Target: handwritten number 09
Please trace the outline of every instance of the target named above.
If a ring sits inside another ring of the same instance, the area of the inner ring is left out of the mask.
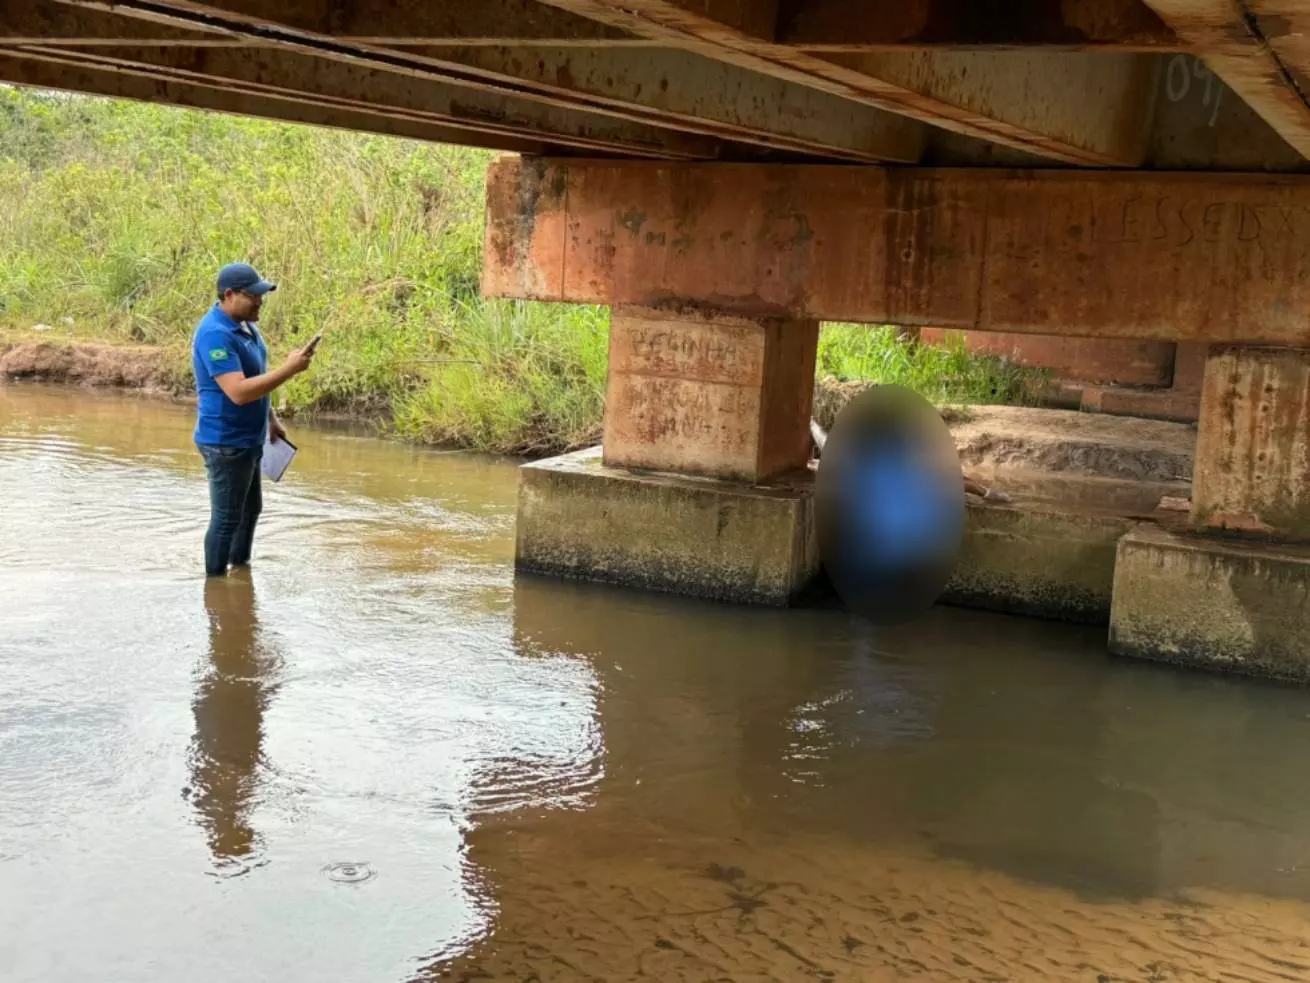
[[[1204,81],[1203,105],[1212,108],[1207,126],[1214,127],[1223,93],[1223,87],[1216,85],[1215,76],[1200,60],[1190,56],[1180,54],[1173,57],[1168,64],[1165,81],[1166,94],[1170,102],[1178,103],[1188,96],[1193,78]]]

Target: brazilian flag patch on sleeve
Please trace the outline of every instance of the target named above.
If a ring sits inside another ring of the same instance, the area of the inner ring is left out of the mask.
[[[219,347],[210,350],[208,354],[211,360],[216,362],[224,360],[229,357],[228,352],[225,348]]]

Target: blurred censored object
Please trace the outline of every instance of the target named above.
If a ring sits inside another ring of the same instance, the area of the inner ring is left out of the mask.
[[[897,386],[876,386],[856,397],[842,410],[822,447],[822,462],[816,476],[816,518],[820,556],[835,590],[849,609],[878,625],[903,624],[925,613],[940,596],[955,567],[965,524],[964,480],[955,443],[938,410],[913,391]]]

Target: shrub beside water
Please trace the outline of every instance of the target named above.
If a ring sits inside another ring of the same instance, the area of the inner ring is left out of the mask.
[[[485,171],[493,155],[484,151],[96,98],[0,88],[0,328],[23,331],[41,322],[79,339],[161,346],[183,369],[190,332],[210,299],[214,273],[224,262],[247,259],[281,284],[261,323],[276,357],[321,330],[326,335],[313,371],[294,380],[277,397],[288,412],[344,411],[387,419],[404,438],[512,452],[554,452],[594,441],[603,410],[609,313],[599,308],[484,300],[479,296]],[[1028,375],[998,359],[908,345],[891,330],[831,325],[822,333],[819,374],[908,384],[937,400],[1002,402],[1021,398]]]

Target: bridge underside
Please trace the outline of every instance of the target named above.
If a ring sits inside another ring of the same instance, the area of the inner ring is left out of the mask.
[[[526,568],[783,604],[802,590],[815,568],[806,473],[817,325],[820,320],[932,325],[1092,341],[1183,343],[1201,348],[1200,422],[1193,475],[1154,474],[1150,480],[1075,484],[1054,496],[1039,490],[1011,510],[977,503],[954,598],[1006,610],[1110,623],[1116,652],[1310,679],[1306,616],[1310,591],[1310,350],[1305,310],[1310,309],[1310,182],[1295,176],[1110,171],[835,167],[822,165],[678,164],[508,158],[490,170],[484,290],[500,296],[615,305],[603,452],[539,465],[525,471],[519,530],[520,560]],[[1160,513],[1155,507],[1177,477],[1192,477],[1190,514]]]
[[[1005,335],[1083,380],[1178,388],[1185,373],[1200,422],[1190,514],[1172,525],[1137,508],[1104,514],[975,508],[975,524],[997,551],[1022,552],[1027,536],[1065,544],[1043,562],[1049,577],[1010,569],[1012,608],[1112,621],[1111,647],[1139,655],[1310,679],[1310,553],[1310,276],[1310,3],[1302,0],[524,0],[114,0],[0,0],[0,81],[493,148],[525,155],[498,161],[489,178],[485,290],[489,295],[615,305],[604,451],[525,469],[519,535],[522,566],[772,604],[792,599],[815,572],[806,460],[818,321],[833,319]]]
[[[785,161],[1301,172],[1310,148],[1310,116],[1302,80],[1310,76],[1310,6],[1293,0],[767,0],[280,0],[0,0],[0,80],[282,118],[539,154],[715,161]]]

